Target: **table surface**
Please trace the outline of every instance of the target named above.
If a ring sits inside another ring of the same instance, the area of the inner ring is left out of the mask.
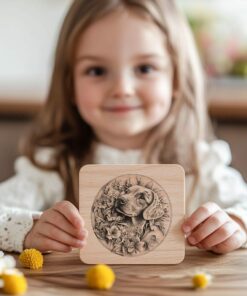
[[[116,275],[116,281],[112,289],[108,291],[100,291],[88,289],[86,285],[85,274],[90,266],[82,263],[79,258],[79,254],[78,250],[74,250],[70,253],[66,254],[60,253],[52,253],[44,255],[44,267],[40,270],[32,270],[21,268],[18,261],[16,266],[26,275],[29,287],[28,291],[25,295],[36,296],[57,295],[61,296],[74,295],[157,295],[177,295],[175,296],[196,294],[217,296],[218,295],[247,295],[247,250],[243,249],[224,255],[218,255],[187,246],[185,260],[178,265],[113,265],[112,267]],[[212,284],[206,289],[202,291],[193,290],[191,282],[191,275],[199,270],[202,270],[209,273],[213,276]],[[16,259],[19,256],[15,255]]]

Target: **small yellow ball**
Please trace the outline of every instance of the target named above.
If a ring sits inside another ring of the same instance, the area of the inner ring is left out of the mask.
[[[22,273],[15,273],[7,274],[9,273],[4,273],[1,275],[1,279],[3,280],[4,285],[2,289],[2,290],[4,293],[12,295],[23,294],[27,291],[27,287],[28,287],[26,279]]]
[[[20,254],[19,259],[19,260],[22,265],[23,266],[32,269],[37,269],[42,268],[43,264],[43,256],[40,251],[39,251],[35,249],[26,249]]]
[[[108,266],[103,264],[99,264],[97,265],[92,267],[87,271],[86,276],[87,283],[90,288],[102,290],[106,290],[110,289],[113,285],[115,281],[115,274],[112,269]]]
[[[211,278],[208,274],[202,273],[198,273],[194,275],[192,279],[193,284],[194,288],[203,289],[207,288],[208,286],[211,282]]]

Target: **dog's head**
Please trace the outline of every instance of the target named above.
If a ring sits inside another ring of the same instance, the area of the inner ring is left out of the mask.
[[[136,217],[142,214],[145,220],[157,219],[161,217],[164,213],[164,212],[159,199],[156,193],[149,189],[139,185],[132,185],[126,193],[122,194],[117,198],[115,206],[117,211],[127,216],[132,217]]]

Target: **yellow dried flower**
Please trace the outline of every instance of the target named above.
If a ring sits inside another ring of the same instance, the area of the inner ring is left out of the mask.
[[[208,274],[201,272],[202,273],[197,273],[193,276],[192,280],[194,288],[200,289],[204,289],[208,287],[211,283],[212,277]]]
[[[37,269],[42,268],[43,264],[43,256],[40,251],[39,251],[35,249],[26,249],[20,254],[19,259],[19,260],[22,265],[23,266],[32,269]]]
[[[14,295],[18,294],[22,294],[26,292],[28,287],[27,282],[25,277],[22,273],[15,269],[10,269],[5,271],[1,274],[1,278],[3,281],[3,286],[2,291],[7,294]]]
[[[87,271],[86,276],[87,283],[90,288],[104,290],[110,289],[113,285],[115,281],[115,274],[113,270],[108,266],[103,264],[99,264],[97,265],[92,267]]]

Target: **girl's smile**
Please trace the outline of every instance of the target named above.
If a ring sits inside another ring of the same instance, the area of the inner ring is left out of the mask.
[[[125,114],[132,111],[137,111],[144,108],[141,102],[138,101],[140,100],[135,100],[133,97],[130,102],[130,100],[125,102],[126,101],[119,101],[117,100],[105,102],[107,103],[102,107],[103,111],[117,113],[121,114]]]
[[[75,58],[76,62],[74,69],[75,97],[78,110],[85,121],[92,127],[97,138],[104,143],[122,149],[126,147],[139,148],[143,146],[143,141],[150,129],[160,123],[166,116],[170,108],[172,98],[173,76],[171,63],[166,46],[166,40],[164,34],[152,21],[127,10],[120,10],[109,14],[90,25],[80,36],[76,50]]]
[[[120,106],[110,107],[106,107],[102,109],[105,111],[117,113],[128,113],[128,112],[142,109],[142,106],[130,106],[118,105]]]

